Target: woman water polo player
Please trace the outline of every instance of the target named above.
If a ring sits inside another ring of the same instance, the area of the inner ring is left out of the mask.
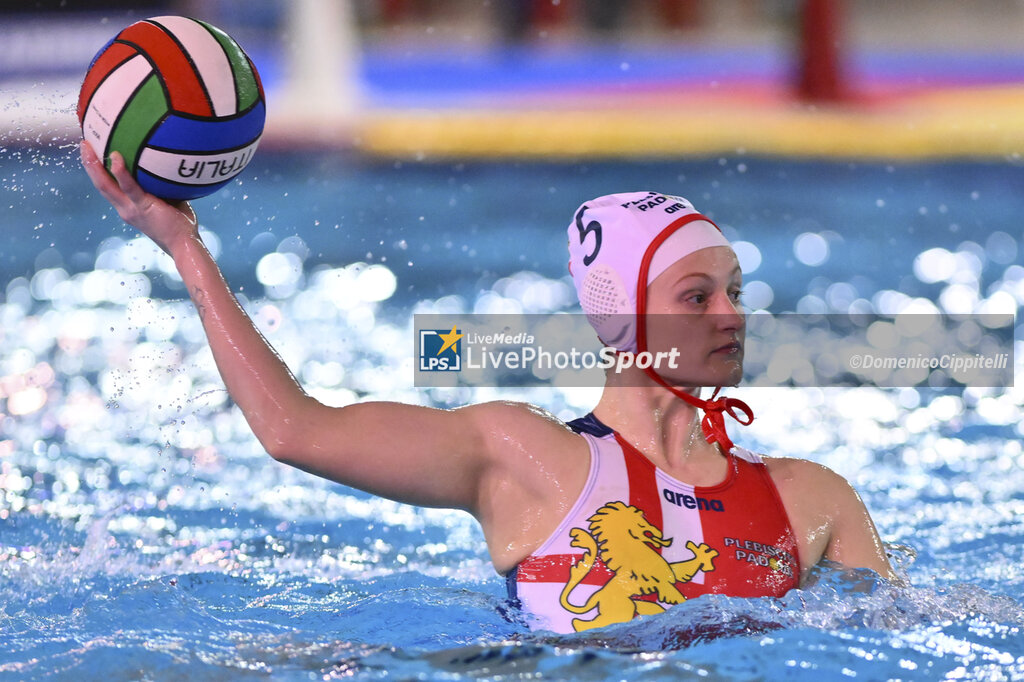
[[[684,200],[648,192],[607,196],[581,205],[569,227],[570,269],[584,308],[603,341],[623,353],[674,348],[676,339],[686,340],[678,367],[661,373],[632,367],[610,375],[594,412],[568,425],[527,404],[493,402],[446,410],[383,401],[329,408],[309,396],[242,310],[200,238],[195,214],[187,204],[170,204],[142,191],[115,153],[109,175],[88,145],[81,145],[82,161],[93,183],[124,220],[154,240],[173,260],[197,309],[226,387],[267,452],[276,459],[337,482],[405,503],[464,509],[480,522],[492,561],[535,626],[558,632],[579,631],[654,613],[706,592],[746,597],[780,595],[792,588],[822,559],[893,576],[880,540],[862,501],[844,479],[818,464],[785,457],[762,458],[732,444],[723,425],[726,413],[749,424],[750,408],[732,398],[701,399],[699,387],[736,385],[742,374],[744,316],[739,301],[741,275],[736,256],[719,230]]]

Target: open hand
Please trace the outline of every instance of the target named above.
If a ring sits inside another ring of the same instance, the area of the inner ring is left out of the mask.
[[[114,207],[121,218],[151,238],[168,254],[173,254],[176,244],[186,238],[198,235],[198,223],[195,213],[187,202],[168,202],[144,191],[130,174],[122,156],[117,152],[111,153],[111,167],[108,173],[90,145],[84,141],[80,143],[81,162],[93,184],[103,197]]]

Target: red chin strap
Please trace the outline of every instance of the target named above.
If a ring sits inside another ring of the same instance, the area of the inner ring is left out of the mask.
[[[717,387],[709,400],[698,398],[671,385],[651,368],[647,367],[644,371],[653,379],[676,396],[688,403],[705,411],[701,423],[702,431],[706,440],[710,443],[718,443],[726,454],[733,449],[734,444],[729,437],[725,425],[724,415],[727,414],[742,425],[748,425],[752,423],[754,416],[752,409],[741,400],[725,396],[715,399],[722,387]]]
[[[709,400],[704,400],[688,393],[670,384],[650,366],[644,368],[645,373],[676,396],[693,406],[704,410],[704,415],[701,421],[702,432],[709,443],[718,443],[725,453],[731,452],[734,446],[726,431],[724,414],[727,414],[742,425],[750,425],[754,419],[753,411],[746,403],[738,399],[727,397],[717,397],[721,387],[717,387]],[[673,233],[688,223],[697,220],[704,220],[718,226],[701,214],[689,214],[670,224],[656,237],[648,247],[642,260],[638,277],[636,313],[637,319],[636,339],[638,352],[646,351],[646,302],[647,280],[651,260],[658,247]],[[737,411],[742,412],[742,417]]]

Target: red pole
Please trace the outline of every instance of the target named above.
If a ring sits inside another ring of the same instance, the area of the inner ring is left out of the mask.
[[[840,46],[840,0],[804,0],[802,11],[800,33],[800,60],[798,92],[801,99],[816,102],[841,100],[846,95],[841,71]]]

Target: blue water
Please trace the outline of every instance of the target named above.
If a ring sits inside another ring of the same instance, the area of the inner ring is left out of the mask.
[[[406,507],[320,480],[269,460],[224,392],[195,317],[167,263],[94,195],[70,149],[18,149],[0,158],[6,228],[0,236],[0,617],[0,679],[330,679],[335,677],[417,679],[1018,679],[1024,675],[1024,491],[1020,388],[944,390],[738,389],[759,415],[751,428],[733,431],[739,442],[765,452],[807,457],[840,471],[860,490],[906,586],[882,584],[871,575],[822,565],[811,584],[780,599],[698,598],[668,612],[584,637],[531,633],[505,600],[503,582],[489,566],[479,530],[465,513]],[[311,393],[335,404],[381,398],[437,405],[501,397],[530,400],[565,418],[584,413],[596,398],[590,390],[413,390],[412,385],[412,312],[574,309],[564,274],[565,224],[580,200],[610,191],[655,188],[685,195],[758,253],[747,284],[774,311],[822,308],[839,312],[858,298],[880,308],[921,296],[944,307],[1020,304],[1024,297],[1021,167],[1011,162],[917,164],[781,161],[741,156],[670,162],[527,164],[375,162],[341,156],[260,154],[242,182],[195,204],[231,284]],[[947,254],[957,269],[941,271]]]

